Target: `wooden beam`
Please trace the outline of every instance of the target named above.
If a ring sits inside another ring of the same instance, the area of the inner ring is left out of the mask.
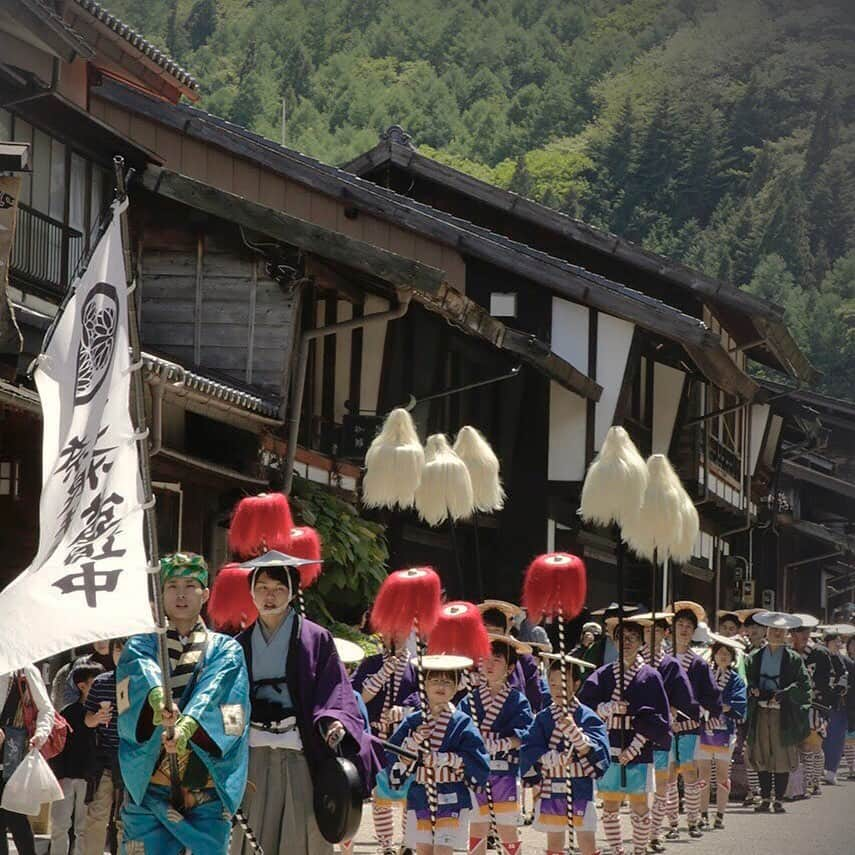
[[[444,279],[444,272],[361,241],[253,202],[203,183],[164,169],[149,166],[142,177],[142,184],[147,190],[257,232],[325,258],[345,264],[357,270],[385,281],[397,288],[408,287],[431,293],[438,291]]]
[[[247,335],[248,339],[247,344],[247,357],[245,378],[246,384],[252,384],[253,378],[253,367],[255,335],[258,273],[258,260],[254,259],[252,267],[252,276],[250,286],[248,328]]]
[[[186,113],[174,114],[141,95],[124,90],[107,94],[107,100],[176,128],[186,135],[252,160],[275,173],[284,175],[311,189],[454,248],[460,253],[482,259],[547,287],[557,294],[641,326],[687,347],[712,347],[708,331],[702,322],[640,292],[535,249],[390,192],[341,170],[334,169],[249,132],[232,128],[224,121],[202,115],[188,118]],[[732,386],[756,390],[756,385],[734,365],[744,378],[737,378],[727,371],[717,372],[728,377]],[[718,342],[723,358],[730,359]],[[703,357],[703,365],[711,361]]]
[[[198,367],[201,363],[202,325],[203,281],[204,247],[204,236],[200,233],[197,238],[194,301],[194,364]]]
[[[0,8],[32,33],[53,51],[62,62],[70,63],[78,56],[87,59],[94,56],[94,50],[73,30],[64,24],[58,15],[52,14],[43,8],[36,11],[29,2],[18,0],[0,0]]]
[[[782,473],[800,481],[809,483],[829,491],[855,499],[855,484],[788,460],[782,462]]]

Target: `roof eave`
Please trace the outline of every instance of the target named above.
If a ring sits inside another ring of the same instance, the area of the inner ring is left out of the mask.
[[[709,379],[724,378],[724,390],[742,396],[756,391],[756,384],[729,359],[720,342],[715,346],[711,343],[714,338],[702,322],[640,292],[535,249],[439,211],[325,165],[203,113],[194,117],[192,109],[156,102],[144,94],[121,87],[120,91],[102,95],[131,110],[178,128],[187,135],[252,160],[271,170],[363,211],[452,247],[459,253],[484,260],[550,288],[555,294],[587,305],[637,325],[683,346],[700,345],[717,354],[713,360],[701,356],[701,365],[721,364]],[[275,212],[275,216],[301,222],[286,214]],[[258,230],[267,233],[265,224],[259,222]],[[240,200],[244,204],[267,210],[253,203]],[[224,192],[205,184],[209,191]],[[334,232],[337,241],[346,238]],[[732,368],[725,367],[723,360],[727,360]]]
[[[500,349],[511,352],[566,388],[592,400],[598,400],[602,392],[602,387],[549,350],[547,346],[533,338],[511,330],[476,303],[450,286],[445,280],[445,272],[343,234],[297,218],[180,174],[158,167],[149,166],[140,179],[146,190],[240,225],[328,260],[346,265],[385,282],[394,289],[412,289],[415,300],[467,334],[473,335]]]
[[[116,44],[120,50],[162,81],[164,85],[177,92],[176,99],[182,95],[194,102],[200,99],[199,84],[189,73],[163,52],[157,49],[131,27],[121,22],[99,4],[88,0],[74,0],[66,8],[66,14],[70,15],[72,23],[90,27],[96,35]]]
[[[717,302],[750,318],[765,337],[779,367],[792,376],[806,382],[816,382],[821,376],[798,347],[783,321],[780,307],[654,253],[619,236],[599,230],[512,192],[497,187],[418,153],[417,149],[389,140],[383,140],[376,146],[346,164],[343,169],[361,176],[389,162],[435,181],[445,180],[466,194],[497,209],[535,222],[568,239],[581,242],[592,249],[619,258],[686,288],[702,300]]]
[[[4,0],[0,3],[5,12],[36,34],[38,38],[51,48],[60,59],[70,64],[76,57],[89,58],[93,56],[94,52],[84,39],[39,0]]]

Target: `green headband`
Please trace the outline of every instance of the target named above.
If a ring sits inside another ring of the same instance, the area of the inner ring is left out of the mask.
[[[208,587],[209,576],[207,563],[202,556],[191,552],[179,552],[160,558],[160,570],[161,584],[165,584],[170,579],[178,577],[196,579],[204,589]]]

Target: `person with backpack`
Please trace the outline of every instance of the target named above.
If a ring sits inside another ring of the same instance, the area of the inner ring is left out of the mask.
[[[0,675],[0,758],[0,797],[7,781],[31,748],[41,748],[50,738],[56,718],[45,684],[37,668],[31,664],[18,671]],[[8,855],[7,830],[11,833],[19,855],[35,855],[34,837],[27,816],[9,811],[0,809],[0,855]]]
[[[51,840],[50,855],[69,855],[69,832],[73,824],[74,834],[74,855],[82,855],[87,815],[86,801],[89,789],[94,787],[96,769],[95,760],[95,731],[86,726],[84,705],[95,679],[105,671],[98,662],[82,662],[73,668],[70,676],[79,694],[79,698],[63,707],[61,714],[70,727],[64,749],[50,761],[50,765],[63,790],[64,798],[51,804]]]

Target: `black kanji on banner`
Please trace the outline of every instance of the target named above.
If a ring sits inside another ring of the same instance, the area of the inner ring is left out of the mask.
[[[94,609],[97,605],[96,593],[110,593],[115,591],[120,574],[125,571],[121,568],[110,570],[97,570],[94,560],[81,564],[81,572],[67,575],[52,584],[64,594],[83,592],[85,596],[87,606]]]
[[[81,514],[81,519],[85,524],[70,544],[65,560],[66,565],[72,564],[84,558],[89,560],[80,565],[80,572],[67,575],[52,584],[64,594],[79,592],[84,593],[87,606],[94,609],[97,605],[97,592],[109,593],[115,591],[122,569],[97,570],[97,561],[124,557],[126,550],[115,548],[115,539],[118,534],[122,520],[116,516],[116,509],[126,501],[115,491],[107,496],[98,493]]]
[[[117,550],[113,548],[114,539],[117,534],[122,520],[115,515],[116,508],[124,502],[124,498],[115,492],[108,496],[96,495],[88,506],[81,514],[81,519],[86,523],[71,542],[65,561],[66,565],[74,563],[81,558],[90,558],[97,560],[124,556],[125,550]]]

